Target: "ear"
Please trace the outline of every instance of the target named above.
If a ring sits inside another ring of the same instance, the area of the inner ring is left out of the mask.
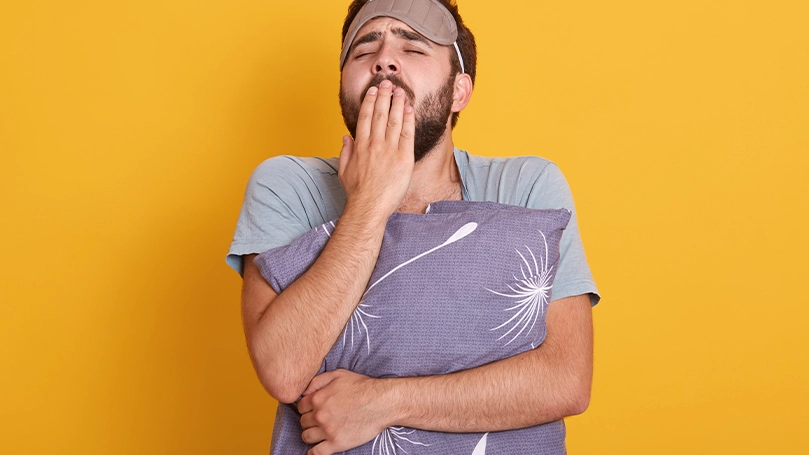
[[[473,88],[473,84],[470,76],[464,73],[456,75],[454,89],[452,112],[461,112],[468,104],[471,98]]]

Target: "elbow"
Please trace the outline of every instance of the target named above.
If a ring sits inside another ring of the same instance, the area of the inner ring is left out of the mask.
[[[590,394],[588,390],[586,393],[577,393],[571,400],[569,407],[568,415],[571,416],[579,415],[583,413],[588,409],[590,400]]]
[[[275,399],[281,403],[289,404],[293,403],[299,399],[304,390],[301,386],[290,381],[279,378],[277,374],[273,374],[268,371],[257,371],[260,382],[265,390]]]
[[[259,355],[261,351],[251,346],[249,350],[254,369],[263,388],[275,399],[281,403],[291,404],[298,400],[310,381],[304,379],[295,377],[294,368],[290,365],[284,365],[279,363],[279,359],[275,359],[271,356]]]
[[[575,386],[571,388],[571,393],[567,405],[567,415],[572,416],[579,415],[585,412],[589,407],[591,395],[591,381],[589,379],[583,380],[575,381]]]

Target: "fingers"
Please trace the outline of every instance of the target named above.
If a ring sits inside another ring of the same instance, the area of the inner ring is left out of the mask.
[[[297,406],[298,412],[303,415],[312,411],[313,410],[312,397],[310,396],[305,396],[299,400]]]
[[[316,420],[314,416],[315,412],[307,412],[302,415],[300,420],[301,428],[306,429],[312,428],[318,426],[318,422]]]
[[[398,143],[398,147],[399,151],[404,153],[408,156],[413,157],[415,134],[415,110],[408,102],[404,109],[402,126],[400,136]]]
[[[324,441],[311,449],[307,452],[307,455],[333,455],[334,451],[333,451],[331,446],[328,441]]]
[[[355,136],[358,141],[365,141],[370,137],[372,116],[374,115],[374,107],[377,100],[378,88],[374,86],[369,88],[364,99],[359,111],[356,135]]]
[[[325,431],[324,433],[319,427],[313,427],[307,429],[302,432],[301,436],[303,441],[308,444],[316,444],[321,442],[326,439]]]
[[[386,148],[412,151],[415,132],[415,113],[403,89],[395,86],[388,80],[383,80],[378,87],[372,87],[368,90],[361,106],[357,124],[356,141],[365,144],[387,144]],[[341,169],[345,166],[341,159]],[[405,144],[400,144],[403,137]]]
[[[394,147],[398,144],[402,128],[402,124],[404,115],[404,111],[407,99],[404,95],[404,90],[401,88],[396,88],[393,93],[386,129],[385,138],[386,142]]]
[[[369,139],[371,143],[380,144],[384,143],[386,134],[385,134],[388,124],[389,113],[391,108],[391,101],[393,88],[392,84],[389,80],[385,80],[380,83],[374,107]]]

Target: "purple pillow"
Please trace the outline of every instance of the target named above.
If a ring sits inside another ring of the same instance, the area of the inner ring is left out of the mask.
[[[559,246],[562,233],[571,217],[569,210],[537,210],[488,202],[442,201],[431,205],[425,214],[393,213],[387,224],[378,260],[365,294],[341,335],[324,360],[320,372],[343,369],[378,378],[444,374],[479,366],[533,349],[543,342],[546,333],[545,316],[560,255]],[[291,244],[264,252],[255,258],[259,271],[278,294],[305,272],[317,258],[338,222],[334,220],[307,232]],[[393,427],[365,446],[346,452],[350,454],[385,453],[384,447],[398,443],[410,453],[470,453],[481,444],[487,445],[486,435],[441,433]],[[564,446],[564,427],[561,421],[526,429],[488,434],[489,454],[542,453],[533,442],[542,439],[547,447]],[[296,453],[308,447],[300,441],[299,416],[292,406],[281,405],[273,439],[273,453]],[[524,443],[531,449],[521,452]]]

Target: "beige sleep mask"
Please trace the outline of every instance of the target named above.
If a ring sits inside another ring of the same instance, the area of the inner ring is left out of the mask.
[[[454,45],[461,65],[462,72],[465,72],[463,61],[456,41],[458,34],[456,23],[451,13],[437,0],[369,0],[360,10],[351,24],[344,40],[340,60],[340,66],[342,70],[352,44],[359,30],[370,20],[380,17],[390,17],[402,21],[429,40],[441,45]]]

